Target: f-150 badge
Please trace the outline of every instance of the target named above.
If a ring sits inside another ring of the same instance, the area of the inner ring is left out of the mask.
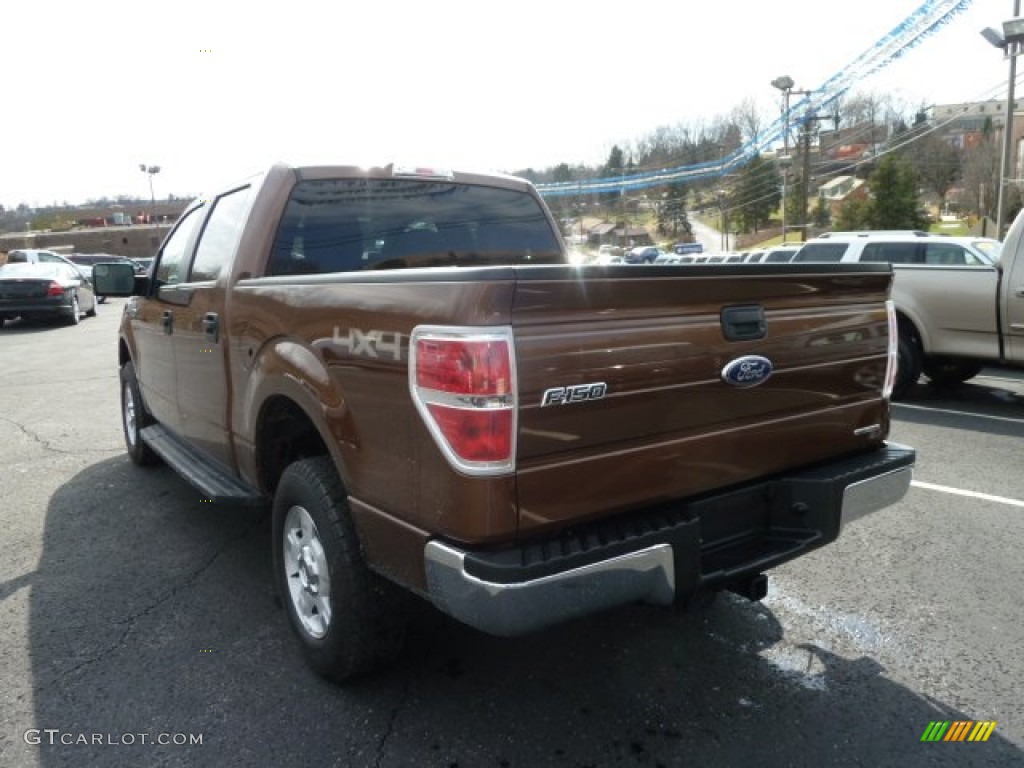
[[[773,365],[770,360],[761,356],[749,355],[732,360],[722,369],[721,377],[724,382],[736,387],[745,388],[757,386],[763,383],[772,375]]]
[[[564,405],[600,399],[604,398],[607,392],[607,384],[602,382],[562,387],[557,387],[546,389],[542,396],[541,407],[556,405]]]

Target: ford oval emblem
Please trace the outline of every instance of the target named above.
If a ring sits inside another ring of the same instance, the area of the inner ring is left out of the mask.
[[[736,387],[747,388],[760,385],[770,377],[773,371],[773,365],[770,360],[762,356],[748,355],[733,360],[724,367],[721,373],[721,377],[724,382]]]

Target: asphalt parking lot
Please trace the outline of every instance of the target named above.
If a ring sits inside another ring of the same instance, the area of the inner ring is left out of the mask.
[[[0,766],[240,765],[431,766],[809,766],[1024,765],[1024,631],[1019,596],[1024,593],[1024,473],[1024,377],[992,371],[952,394],[921,385],[896,408],[892,439],[918,448],[915,485],[902,503],[850,526],[836,544],[771,573],[769,598],[757,605],[727,595],[703,614],[679,616],[650,606],[629,607],[518,639],[494,639],[427,612],[417,623],[408,652],[394,669],[349,688],[334,687],[309,672],[271,595],[267,517],[210,509],[171,469],[136,469],[124,454],[119,418],[115,337],[122,302],[112,302],[74,328],[10,324],[0,332]],[[933,721],[996,721],[988,741],[923,743],[922,736]]]

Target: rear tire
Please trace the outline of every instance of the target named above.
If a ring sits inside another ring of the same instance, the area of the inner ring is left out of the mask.
[[[942,388],[955,388],[980,373],[983,365],[977,361],[959,358],[933,357],[924,361],[923,370],[932,385]]]
[[[318,674],[340,683],[370,672],[397,656],[403,645],[406,626],[405,595],[396,586],[368,569],[348,509],[346,493],[330,457],[323,456],[295,461],[282,474],[274,496],[272,522],[274,582],[308,663]]]
[[[77,294],[72,294],[72,301],[67,318],[68,324],[73,325],[79,324],[81,317],[81,313],[80,306]]]
[[[93,303],[91,308],[85,312],[85,316],[91,318],[96,317],[97,313],[97,309],[98,303],[94,296]]]
[[[901,325],[899,332],[897,372],[892,395],[892,399],[902,399],[920,378],[922,367],[922,353],[916,334]]]
[[[121,392],[122,425],[128,454],[132,462],[140,467],[159,463],[159,457],[141,438],[141,430],[156,422],[145,408],[132,362],[123,364],[120,372]]]

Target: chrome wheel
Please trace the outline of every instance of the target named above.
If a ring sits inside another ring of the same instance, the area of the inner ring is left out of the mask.
[[[123,411],[123,420],[126,439],[130,447],[134,447],[138,439],[136,415],[136,406],[131,387],[128,382],[124,382],[122,395]]]
[[[330,573],[326,554],[316,526],[311,516],[304,507],[296,505],[289,508],[285,518],[283,542],[283,559],[288,595],[291,605],[305,632],[315,639],[322,639],[329,631],[332,614]]]

